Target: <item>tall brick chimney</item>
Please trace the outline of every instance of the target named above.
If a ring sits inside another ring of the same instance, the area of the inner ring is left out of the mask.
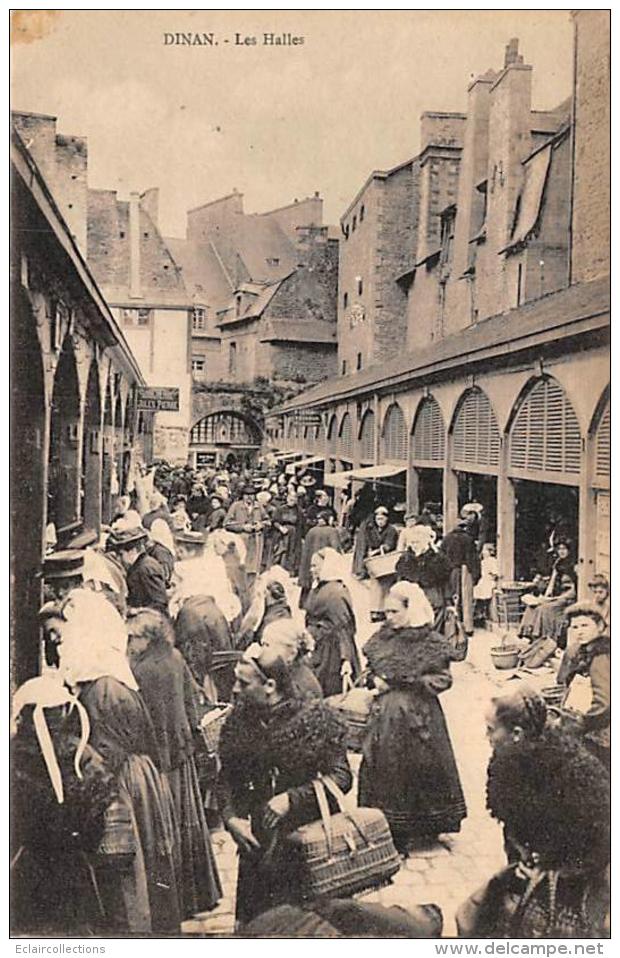
[[[138,192],[130,192],[129,211],[129,229],[130,251],[130,298],[141,298],[142,294],[141,290],[140,273],[140,196]]]

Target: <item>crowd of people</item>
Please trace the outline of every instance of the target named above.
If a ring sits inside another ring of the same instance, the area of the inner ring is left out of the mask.
[[[481,542],[479,505],[464,506],[457,526],[445,534],[433,503],[397,524],[398,510],[363,493],[339,510],[309,472],[297,477],[268,462],[260,469],[178,469],[162,463],[138,478],[131,494],[120,498],[113,521],[100,537],[48,553],[43,570],[46,600],[40,611],[42,672],[19,688],[13,699],[13,926],[29,932],[178,934],[184,919],[213,909],[222,895],[211,831],[224,825],[240,851],[236,922],[241,933],[267,936],[312,922],[338,928],[348,921],[389,936],[441,935],[441,915],[413,908],[395,916],[379,906],[304,901],[287,839],[294,830],[319,818],[315,782],[325,775],[345,794],[356,784],[358,805],[382,810],[399,854],[460,829],[468,811],[440,696],[453,685],[454,622],[471,637],[476,615],[487,618],[499,576],[492,544]],[[593,582],[594,603],[577,605],[569,564],[560,547],[540,602],[529,606],[521,629],[532,638],[567,636],[558,679],[569,692],[583,679],[591,683],[592,701],[584,715],[551,708],[527,687],[491,702],[487,732],[493,751],[488,773],[487,808],[504,826],[507,866],[458,910],[459,934],[471,937],[599,937],[608,933],[609,773],[609,587],[603,576]],[[347,725],[337,704],[355,687],[370,690],[358,775],[352,775]],[[378,593],[368,589],[369,559],[392,554],[395,560]],[[211,746],[203,730],[218,722],[219,742]]]

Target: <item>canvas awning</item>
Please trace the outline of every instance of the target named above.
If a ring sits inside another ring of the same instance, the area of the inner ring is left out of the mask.
[[[342,471],[326,474],[324,478],[324,484],[339,488],[343,488],[350,480],[361,481],[379,481],[384,480],[406,471],[406,466],[403,464],[388,463],[346,471]]]
[[[273,458],[279,462],[284,461],[288,459],[291,459],[304,454],[300,451],[289,451],[275,454]]]
[[[320,462],[324,462],[325,458],[324,456],[313,456],[288,464],[286,467],[286,471],[291,473],[300,468],[305,468]]]
[[[543,194],[551,159],[551,144],[536,152],[524,165],[524,186],[521,194],[517,221],[508,248],[518,244],[524,242],[535,227],[539,218]]]

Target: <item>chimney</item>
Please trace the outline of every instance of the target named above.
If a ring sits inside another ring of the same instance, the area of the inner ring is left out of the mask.
[[[518,54],[519,38],[512,38],[506,46],[505,51],[504,68],[517,64],[523,64],[523,56]]]
[[[140,197],[138,192],[130,192],[129,211],[129,229],[130,251],[130,298],[141,298],[140,267]]]

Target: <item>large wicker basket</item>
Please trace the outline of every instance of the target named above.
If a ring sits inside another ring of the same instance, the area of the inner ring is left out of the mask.
[[[400,550],[370,557],[364,560],[365,566],[370,576],[374,578],[379,578],[394,574],[396,571],[396,565],[399,558],[402,554]]]

